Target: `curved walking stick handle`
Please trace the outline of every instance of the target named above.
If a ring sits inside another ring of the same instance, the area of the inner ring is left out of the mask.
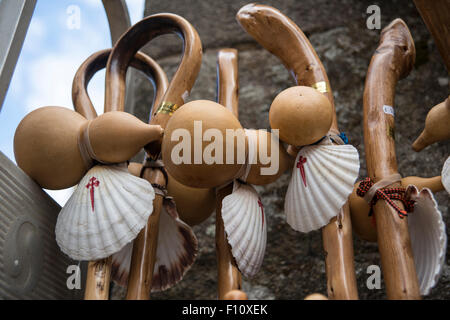
[[[171,81],[161,103],[152,113],[150,124],[158,124],[164,128],[171,115],[183,104],[193,85],[200,69],[202,53],[202,47],[200,39],[196,31],[188,21],[177,15],[164,13],[150,16],[137,23],[126,31],[115,45],[107,63],[105,86],[105,112],[116,110],[123,110],[125,101],[125,79],[127,68],[131,60],[138,50],[151,40],[163,34],[174,33],[180,36],[184,43],[184,50],[180,64]],[[163,199],[162,195],[156,195],[154,202],[154,211],[147,224],[134,241],[128,286],[127,299],[148,299],[150,291],[156,255],[159,219]],[[165,187],[167,182],[163,173],[160,169],[145,168],[142,173],[144,178],[152,183]],[[150,157],[156,160],[160,152],[161,141],[156,141],[146,147]]]
[[[278,10],[270,6],[254,4],[249,4],[240,9],[236,17],[241,26],[259,43],[270,52],[279,58],[288,70],[294,77],[297,85],[311,86],[323,93],[329,100],[334,108],[332,125],[330,130],[338,132],[338,127],[332,92],[325,69],[310,42],[298,26],[290,19]],[[336,218],[332,219],[329,224],[322,229],[324,249],[326,253],[326,265],[328,293],[331,299],[357,299],[358,295],[354,267],[351,223],[348,204],[345,204]],[[298,151],[296,147],[290,145],[287,152],[295,158]]]
[[[236,49],[226,48],[219,51],[217,55],[217,102],[229,109],[238,119],[238,94],[239,90],[238,75],[238,53]]]
[[[394,114],[393,110],[396,82],[407,75],[413,67],[415,56],[415,50],[413,40],[405,23],[400,19],[396,19],[382,31],[380,43],[371,60],[366,79],[363,102],[364,106],[364,136],[367,168],[369,177],[375,182],[397,174],[397,165],[395,151],[394,126]],[[388,299],[420,299],[420,294],[409,235],[407,219],[401,219],[396,210],[385,201],[379,201],[373,206],[378,237],[378,243]],[[396,201],[395,203],[400,210],[404,210],[403,203]],[[400,181],[391,185],[391,187],[401,187]]]
[[[151,124],[159,124],[164,128],[170,116],[177,108],[184,104],[184,101],[194,84],[200,69],[202,54],[202,47],[200,39],[197,32],[189,22],[180,16],[173,14],[164,13],[150,16],[133,25],[127,32],[123,34],[114,47],[107,64],[106,76],[105,99],[105,112],[116,110],[123,110],[125,101],[125,79],[127,68],[131,60],[138,50],[153,39],[163,34],[174,33],[178,35],[182,38],[184,46],[184,52],[179,66],[165,94],[160,108],[155,109],[152,115]]]
[[[394,115],[393,117],[395,89],[397,82],[408,75],[413,67],[415,59],[415,49],[412,37],[405,23],[400,19],[396,19],[381,31],[380,43],[371,60],[366,78],[364,94],[364,135],[367,165],[369,176],[376,181],[393,174],[397,173],[397,165],[395,153],[394,126]]]
[[[104,49],[93,54],[87,59],[83,63],[78,69],[73,81],[72,90],[72,99],[75,110],[89,120],[91,120],[97,117],[96,111],[89,96],[87,88],[90,81],[97,72],[105,68],[112,49]],[[131,61],[131,66],[144,73],[153,85],[155,94],[153,100],[152,106],[160,104],[168,86],[168,80],[166,74],[162,69],[155,61],[145,54],[141,52],[137,52],[135,56]]]
[[[322,63],[316,53],[310,42],[301,30],[293,21],[278,10],[270,6],[255,4],[250,4],[241,8],[236,16],[239,23],[245,30],[249,34],[260,44],[270,52],[279,58],[294,78],[298,85],[311,86],[317,89],[326,95],[334,108],[334,100],[328,78]],[[332,129],[338,130],[336,116],[333,116]]]

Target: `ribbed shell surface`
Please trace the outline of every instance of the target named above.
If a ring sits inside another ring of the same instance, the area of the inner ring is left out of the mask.
[[[176,216],[168,214],[164,207],[161,210],[159,226],[157,250],[152,282],[152,292],[165,290],[170,288],[180,281],[193,264],[197,255],[198,245],[195,235],[190,227]],[[128,280],[133,246],[130,243],[119,252],[113,255],[112,262],[112,277],[115,282],[122,286],[126,286]]]
[[[225,197],[222,202],[222,215],[225,231],[235,259],[239,269],[245,277],[251,277],[255,275],[260,268],[262,264],[265,252],[267,236],[267,225],[264,210],[261,202],[256,191],[253,186],[235,181],[232,194]]]
[[[119,251],[128,243],[132,241],[146,224],[153,210],[153,200],[156,194],[148,181],[136,177],[128,173],[126,166],[120,165],[97,165],[88,171],[81,181],[73,194],[59,214],[56,226],[56,240],[62,251],[74,260],[95,260],[105,258]]]
[[[447,192],[450,194],[450,157],[448,157],[444,164],[442,171],[441,176],[442,183]]]
[[[358,151],[352,145],[316,145],[302,148],[297,155],[292,174],[285,198],[285,211],[287,218],[287,222],[295,231],[308,232],[319,229],[329,223],[330,219],[336,216],[347,200],[353,189],[354,183],[358,176],[359,170],[359,158]]]
[[[419,192],[415,186],[409,185],[407,191],[407,195],[410,194],[412,198],[416,200],[414,207],[414,211],[408,215],[408,224],[412,248],[420,289],[422,295],[427,295],[431,289],[436,285],[442,271],[445,260],[447,241],[445,226],[443,219],[433,195],[430,189],[424,188]]]

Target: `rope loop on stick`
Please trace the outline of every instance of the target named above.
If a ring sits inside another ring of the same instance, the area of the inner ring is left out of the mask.
[[[414,208],[414,200],[410,200],[405,198],[405,188],[390,188],[385,186],[395,182],[399,180],[399,175],[394,175],[382,180],[375,184],[369,177],[364,179],[360,182],[359,186],[356,191],[357,195],[364,198],[370,205],[370,209],[369,216],[372,216],[373,212],[373,208],[377,201],[381,199],[387,202],[398,214],[401,219],[407,216],[409,212],[412,212]],[[393,200],[397,200],[402,202],[405,208],[404,210],[399,207]]]

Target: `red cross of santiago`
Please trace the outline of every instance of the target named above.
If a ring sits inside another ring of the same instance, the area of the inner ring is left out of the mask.
[[[261,209],[262,217],[262,226],[264,226],[264,212],[263,205],[260,199],[258,199],[258,204]]]
[[[90,178],[89,182],[86,186],[86,188],[90,189],[90,195],[92,210],[94,213],[94,188],[99,186],[100,182],[95,177],[91,177],[93,178]]]
[[[297,168],[301,169],[300,170],[301,175],[303,182],[305,186],[305,188],[307,187],[306,182],[306,178],[305,174],[304,165],[307,161],[306,157],[300,156],[297,164]]]

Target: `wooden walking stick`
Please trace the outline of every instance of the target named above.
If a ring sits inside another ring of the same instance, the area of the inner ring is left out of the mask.
[[[307,296],[306,296],[304,300],[329,300],[328,298],[321,294],[317,293],[312,293],[314,294],[311,294]]]
[[[89,261],[87,269],[87,275],[86,282],[84,300],[109,300],[109,293],[111,274],[111,255],[110,257],[103,259],[95,261]]]
[[[415,5],[419,12],[427,27],[434,39],[439,52],[444,61],[448,72],[450,72],[450,6],[447,0],[428,1],[424,0],[414,0]],[[435,142],[450,139],[450,96],[447,99],[431,109],[427,116],[424,130],[414,142],[412,146],[413,150],[420,151],[429,145]]]
[[[91,120],[97,117],[96,111],[88,94],[87,89],[89,82],[95,74],[97,72],[105,67],[109,56],[112,50],[107,49],[95,53],[88,58],[79,68],[73,80],[72,93],[72,98],[75,110],[89,120]],[[107,300],[109,296],[109,289],[111,274],[111,257],[103,259],[89,262],[88,266],[85,293],[85,300]],[[157,63],[145,54],[138,52],[135,57],[131,62],[131,66],[141,71],[150,79],[154,85],[155,93],[154,103],[160,102],[168,84],[167,79],[164,73]]]
[[[447,69],[450,73],[450,23],[449,25],[450,17],[450,6],[447,0],[436,0],[432,1],[422,0],[414,0],[415,5],[418,10],[428,29],[432,35],[436,43],[438,49],[443,59]]]
[[[237,267],[227,240],[227,236],[225,232],[222,216],[222,202],[225,197],[232,193],[233,185],[233,181],[230,184],[217,190],[216,207],[216,247],[218,271],[218,299],[224,300],[229,292],[233,290],[242,290],[242,276]],[[219,103],[227,108],[238,118],[238,92],[239,88],[238,79],[238,54],[236,49],[222,49],[218,52],[217,59],[217,65],[218,89],[217,94]]]
[[[224,300],[248,300],[246,293],[240,290],[231,290],[233,291],[229,291],[224,297]]]
[[[107,61],[112,50],[113,49],[106,49],[97,52],[90,56],[78,69],[73,81],[72,92],[72,100],[76,111],[88,119],[92,119],[98,116],[87,91],[87,86],[94,75],[100,70],[106,67]],[[150,80],[153,85],[155,93],[152,105],[159,105],[168,86],[168,82],[167,77],[159,65],[152,58],[141,52],[137,52],[135,57],[131,61],[130,65],[134,68],[140,71]]]
[[[246,31],[259,43],[270,52],[279,58],[288,70],[294,77],[297,85],[310,86],[315,88],[324,94],[329,100],[334,108],[333,96],[327,75],[323,66],[315,51],[304,34],[296,24],[286,16],[276,9],[265,5],[250,4],[240,9],[237,15],[237,20]],[[352,230],[348,204],[346,203],[338,215],[329,222],[322,230],[324,250],[325,250],[328,293],[329,299],[358,299],[353,253]],[[336,115],[334,110],[332,122],[331,131],[339,134]],[[297,153],[294,147],[290,146],[290,154]]]
[[[375,182],[385,182],[381,187],[397,188],[401,186],[398,174],[395,150],[394,129],[394,116],[393,112],[395,89],[398,80],[407,76],[413,67],[415,58],[415,49],[412,37],[405,23],[400,19],[396,19],[387,26],[381,33],[380,43],[371,60],[366,78],[364,94],[364,136],[368,176]],[[402,202],[388,199],[388,201],[379,200],[373,207],[378,235],[378,242],[388,299],[420,299],[419,289],[408,230],[408,220],[400,217],[399,213],[405,210]]]
[[[170,117],[184,102],[192,87],[198,74],[201,64],[202,48],[200,39],[196,31],[190,23],[180,16],[165,13],[148,16],[133,26],[118,40],[108,60],[106,76],[105,111],[116,110],[123,110],[125,98],[125,78],[127,67],[133,57],[140,48],[157,36],[170,33],[178,34],[184,42],[184,50],[181,62],[167,90],[161,103],[152,113],[150,124],[159,124],[164,128]],[[154,209],[145,228],[140,233],[134,242],[128,286],[127,299],[149,299],[151,290],[157,244],[159,217],[164,196],[157,194],[153,203]],[[162,168],[146,168],[143,173],[143,177],[159,188],[165,189],[167,182]],[[161,140],[146,147],[149,156],[153,161],[157,160],[160,154]]]

